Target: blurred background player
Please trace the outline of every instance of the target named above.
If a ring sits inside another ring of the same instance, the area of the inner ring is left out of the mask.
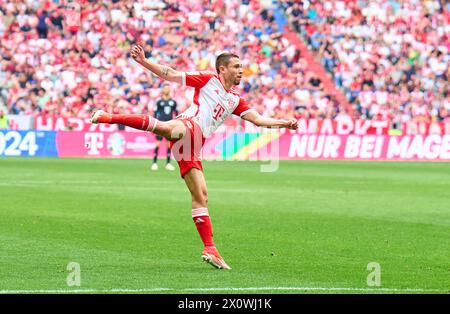
[[[166,85],[164,85],[162,90],[161,97],[156,103],[156,107],[154,117],[160,121],[169,121],[173,119],[178,115],[177,106],[177,102],[171,98],[170,93],[170,87],[167,83]],[[156,143],[153,160],[153,163],[150,169],[154,171],[158,170],[157,162],[159,149],[161,142],[164,138],[160,135],[156,135]],[[174,166],[170,163],[171,157],[171,152],[170,147],[167,141],[167,161],[165,169],[171,171],[175,170]]]

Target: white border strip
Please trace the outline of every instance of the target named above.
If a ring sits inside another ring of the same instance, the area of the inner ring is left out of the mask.
[[[77,289],[69,290],[71,289],[39,290],[0,290],[0,294],[26,294],[49,293],[61,293],[65,294],[70,293],[133,293],[170,292],[197,292],[220,291],[233,291],[231,292],[240,291],[242,292],[247,291],[268,291],[272,290],[281,291],[340,291],[383,292],[401,292],[405,293],[412,292],[432,292],[449,293],[449,290],[431,289],[399,288],[350,288],[318,287],[249,287],[243,288],[225,287],[219,288],[182,288],[178,289],[174,288],[154,288],[132,289],[119,288],[107,289]]]

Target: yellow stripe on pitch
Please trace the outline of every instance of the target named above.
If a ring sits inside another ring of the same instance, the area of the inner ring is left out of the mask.
[[[232,156],[232,160],[245,160],[249,159],[249,156],[255,152],[269,143],[277,139],[281,136],[281,132],[267,132],[269,133],[265,133],[254,140],[247,145],[242,148],[238,151]]]

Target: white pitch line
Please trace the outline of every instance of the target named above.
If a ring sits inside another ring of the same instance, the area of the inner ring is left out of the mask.
[[[49,290],[0,290],[0,294],[17,294],[52,293],[128,293],[151,292],[167,292],[171,291],[190,292],[225,291],[266,291],[270,290],[285,291],[351,291],[396,292],[435,292],[448,293],[450,290],[428,289],[423,289],[405,288],[401,289],[393,288],[349,288],[305,287],[248,287],[244,288],[234,287],[219,287],[215,288],[183,288],[179,289],[173,288],[154,288],[132,289],[115,288],[113,289],[75,289],[71,290],[67,289],[65,290],[61,289]]]

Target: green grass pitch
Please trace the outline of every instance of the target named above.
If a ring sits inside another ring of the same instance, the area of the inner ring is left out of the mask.
[[[213,224],[215,242],[224,258],[233,269],[229,271],[217,270],[201,261],[202,244],[191,218],[190,196],[177,171],[164,171],[162,159],[159,172],[150,172],[151,161],[140,159],[109,159],[1,158],[0,163],[0,292],[80,292],[105,293],[111,292],[178,293],[448,293],[450,286],[450,163],[411,163],[314,161],[281,161],[278,172],[262,173],[258,162],[203,162],[209,191],[209,209]],[[71,261],[80,264],[80,286],[68,286],[67,279],[72,271],[66,267]],[[368,286],[367,279],[373,270],[367,267],[372,262],[380,264],[380,286]]]

